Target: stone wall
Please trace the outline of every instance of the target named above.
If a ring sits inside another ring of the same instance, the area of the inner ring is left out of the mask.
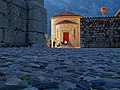
[[[46,45],[45,39],[45,35],[47,31],[47,14],[46,9],[44,9],[43,5],[42,7],[40,3],[36,3],[37,0],[36,1],[32,0],[29,0],[28,4],[29,10],[29,25],[28,29],[29,33],[29,39],[30,43],[40,43],[44,45],[45,43]]]
[[[26,7],[25,3],[21,0],[0,0],[0,35],[1,33],[0,37],[0,41],[2,44],[2,42],[9,46],[11,46],[19,44],[23,45],[25,43],[25,39],[26,23],[26,18],[27,14]]]
[[[96,17],[98,18],[94,17],[96,18],[92,17],[94,18],[85,18],[81,19],[80,23],[81,21],[81,47],[105,47],[109,48],[107,47],[120,47],[120,17]]]
[[[44,0],[23,0],[26,1],[34,1],[38,3],[43,6],[44,6]]]
[[[39,0],[39,2],[36,1],[38,0],[0,0],[0,46],[25,46],[34,43],[38,43],[38,42],[45,45],[45,36],[47,28],[47,15],[46,10],[43,6],[44,2],[44,0]],[[36,40],[32,39],[36,37]],[[43,40],[40,39],[42,38]],[[34,36],[35,35],[37,36]]]

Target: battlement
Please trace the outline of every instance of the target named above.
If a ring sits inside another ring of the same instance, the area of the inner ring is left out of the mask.
[[[112,19],[116,18],[120,18],[119,16],[115,17],[116,16],[108,16],[104,17],[85,17],[80,19],[109,19],[114,18]]]

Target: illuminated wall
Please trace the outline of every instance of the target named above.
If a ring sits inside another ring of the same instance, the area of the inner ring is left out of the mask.
[[[64,32],[68,32],[69,34],[69,40],[72,46],[75,47],[80,48],[80,17],[77,18],[73,16],[70,18],[69,17],[69,16],[65,18],[59,18],[55,17],[57,18],[52,18],[51,21],[51,38],[52,44],[55,40],[56,44],[56,45],[62,41],[63,43],[63,34]],[[62,21],[63,23],[64,24],[61,23]],[[65,20],[65,24],[64,22]],[[66,22],[67,21],[69,22]]]

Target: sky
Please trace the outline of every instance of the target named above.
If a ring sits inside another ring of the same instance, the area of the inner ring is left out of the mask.
[[[50,26],[50,17],[52,17],[54,15],[66,10],[66,6],[68,9],[68,10],[80,15],[84,16],[85,17],[98,17],[102,16],[101,11],[100,13],[100,8],[102,7],[106,7],[107,10],[105,14],[103,15],[106,16],[114,16],[120,8],[120,0],[45,0],[45,8],[47,9],[48,17],[48,34],[50,37],[50,31],[51,33]]]

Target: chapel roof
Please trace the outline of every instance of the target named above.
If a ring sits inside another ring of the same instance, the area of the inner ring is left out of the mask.
[[[56,17],[69,16],[74,16],[82,18],[84,16],[81,16],[72,12],[68,11],[64,11],[60,13],[53,16],[52,17],[52,18]]]
[[[116,17],[120,16],[120,10],[118,10],[118,11],[115,15]]]
[[[64,20],[60,22],[55,25],[64,24],[79,24],[68,20]]]

